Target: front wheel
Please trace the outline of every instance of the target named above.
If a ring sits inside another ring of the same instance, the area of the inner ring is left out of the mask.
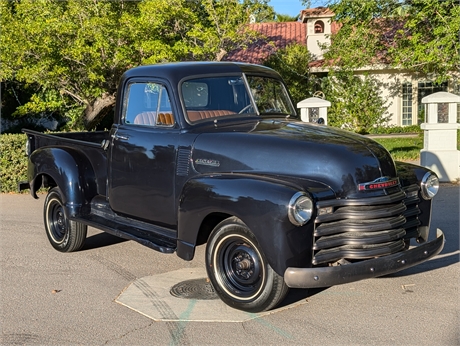
[[[52,246],[57,250],[63,252],[70,252],[80,250],[85,241],[87,233],[87,226],[78,222],[69,220],[66,215],[63,202],[62,193],[58,186],[50,190],[45,200],[44,207],[44,223],[47,236]]]
[[[212,232],[206,248],[206,261],[207,273],[216,292],[226,304],[234,308],[250,312],[259,312],[268,310],[280,303],[288,292],[288,288],[285,283],[282,276],[278,275],[269,265],[255,237],[246,225],[236,218],[232,217],[225,220],[218,224]]]

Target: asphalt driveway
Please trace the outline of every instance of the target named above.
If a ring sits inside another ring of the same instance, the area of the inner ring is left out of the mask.
[[[86,244],[82,251],[68,254],[56,252],[49,244],[43,226],[43,196],[37,201],[26,195],[1,195],[0,265],[1,271],[1,345],[116,345],[269,345],[460,345],[459,284],[460,280],[459,247],[459,185],[443,184],[433,206],[432,239],[436,226],[444,231],[447,240],[443,252],[430,261],[393,275],[320,290],[292,290],[285,303],[288,308],[259,316],[248,316],[242,320],[206,321],[206,317],[217,307],[204,303],[197,314],[200,322],[185,318],[170,321],[155,320],[147,315],[121,304],[116,300],[137,280],[153,278],[156,285],[171,273],[186,269],[193,271],[204,267],[204,248],[200,247],[193,262],[185,262],[173,255],[161,254],[129,240],[128,242],[90,228]],[[195,309],[191,301],[190,314]]]

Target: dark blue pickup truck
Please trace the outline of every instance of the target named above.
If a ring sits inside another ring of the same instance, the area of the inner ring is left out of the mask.
[[[300,122],[282,80],[275,71],[261,66],[232,63],[195,63],[163,64],[133,68],[122,76],[118,91],[114,122],[110,132],[94,132],[43,134],[25,129],[29,159],[28,182],[19,183],[20,190],[29,189],[34,198],[39,187],[50,188],[44,204],[45,230],[52,246],[62,252],[77,251],[84,245],[88,225],[121,237],[133,240],[164,253],[175,253],[185,260],[193,259],[196,246],[206,243],[206,268],[214,289],[225,303],[238,309],[255,312],[271,309],[283,299],[289,288],[325,287],[393,273],[425,261],[442,251],[444,235],[439,229],[435,239],[428,242],[432,198],[436,195],[439,185],[436,175],[425,168],[394,161],[384,148],[368,138],[322,125]]]

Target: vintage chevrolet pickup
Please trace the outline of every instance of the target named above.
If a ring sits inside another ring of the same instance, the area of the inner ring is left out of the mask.
[[[96,132],[42,134],[27,129],[28,181],[19,183],[19,190],[29,189],[36,199],[39,187],[50,188],[44,203],[44,223],[47,236],[52,246],[63,253],[82,249],[88,225],[165,253],[176,253],[183,260],[192,260],[196,246],[206,243],[205,261],[208,275],[216,292],[225,303],[237,309],[256,312],[274,308],[285,296],[289,288],[326,287],[394,273],[427,260],[440,252],[444,244],[444,234],[438,229],[435,239],[428,241],[432,198],[436,195],[439,185],[436,174],[422,167],[394,161],[383,147],[366,137],[318,124],[304,123],[299,120],[282,79],[275,71],[261,66],[234,63],[188,62],[136,67],[124,73],[119,84],[113,125],[110,131]]]

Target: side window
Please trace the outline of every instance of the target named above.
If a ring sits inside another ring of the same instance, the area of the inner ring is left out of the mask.
[[[124,122],[127,124],[154,126],[174,126],[174,117],[172,111],[169,95],[167,90],[164,85],[157,83],[136,82],[130,84],[124,102],[125,111],[124,114]]]

